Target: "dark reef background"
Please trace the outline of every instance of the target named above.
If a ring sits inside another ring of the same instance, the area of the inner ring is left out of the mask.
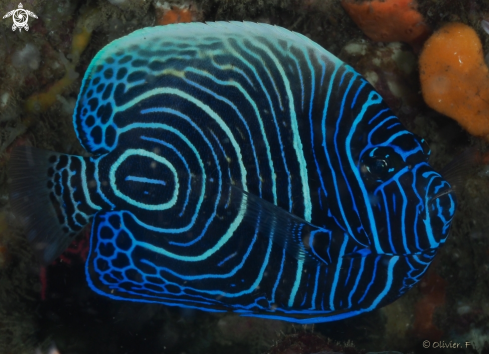
[[[19,225],[10,212],[6,171],[11,146],[26,144],[61,152],[83,154],[72,127],[71,117],[83,74],[94,55],[107,43],[141,27],[191,21],[244,20],[275,24],[304,34],[351,65],[373,83],[408,129],[427,140],[432,150],[431,164],[439,170],[470,145],[486,151],[488,143],[467,133],[454,121],[425,106],[420,92],[417,53],[404,43],[377,43],[369,40],[350,18],[338,0],[205,0],[164,2],[160,0],[24,0],[23,5],[39,17],[29,19],[30,31],[11,31],[12,19],[0,20],[0,178],[0,354],[35,353],[65,354],[86,353],[274,353],[378,352],[393,350],[405,353],[429,352],[421,346],[425,340],[435,343],[464,343],[461,349],[446,348],[439,353],[489,353],[489,166],[482,166],[465,176],[465,187],[458,192],[459,209],[453,224],[451,235],[423,280],[405,296],[387,307],[349,320],[306,327],[275,321],[240,317],[233,314],[219,315],[149,304],[110,301],[90,291],[85,281],[83,266],[88,234],[83,232],[59,260],[43,269],[38,265]],[[446,22],[461,21],[474,28],[482,41],[485,53],[489,53],[489,36],[481,29],[481,20],[489,15],[489,1],[420,0],[418,9],[433,31]],[[0,0],[0,12],[5,13],[18,7],[17,0]]]

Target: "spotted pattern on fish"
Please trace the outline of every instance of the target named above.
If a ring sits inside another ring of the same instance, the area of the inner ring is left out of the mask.
[[[457,203],[449,185],[428,163],[429,150],[425,142],[405,129],[371,85],[349,66],[306,37],[279,27],[245,22],[181,24],[142,29],[109,44],[94,57],[85,75],[73,117],[77,137],[92,157],[80,157],[25,148],[14,151],[10,173],[13,183],[11,198],[15,212],[26,220],[28,235],[46,262],[61,253],[74,235],[92,220],[91,247],[86,269],[87,281],[94,291],[114,299],[149,302],[214,311],[233,311],[243,315],[282,319],[300,323],[332,321],[367,312],[394,301],[419,281],[447,236]],[[42,182],[20,177],[25,166],[42,173]],[[40,228],[55,217],[57,221],[49,236]],[[41,198],[50,217],[36,218]],[[39,192],[29,194],[27,184]]]

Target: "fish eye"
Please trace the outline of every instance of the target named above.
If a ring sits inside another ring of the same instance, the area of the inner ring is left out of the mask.
[[[374,148],[364,153],[360,161],[360,170],[366,182],[381,183],[387,180],[401,168],[403,164],[402,158],[390,147],[377,147],[379,148]]]
[[[375,159],[371,165],[366,165],[368,172],[379,176],[384,175],[387,171],[388,173],[388,163],[385,159],[379,158],[380,159]]]

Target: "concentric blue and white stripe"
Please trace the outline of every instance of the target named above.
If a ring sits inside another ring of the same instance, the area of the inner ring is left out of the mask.
[[[232,310],[242,314],[307,323],[337,320],[372,310],[395,300],[420,280],[440,246],[446,239],[456,203],[448,183],[426,163],[429,153],[424,142],[405,130],[372,87],[353,69],[304,36],[279,27],[262,24],[217,22],[182,24],[142,29],[109,44],[95,56],[85,75],[74,115],[75,130],[83,146],[94,157],[52,155],[71,162],[51,176],[60,193],[53,194],[62,215],[60,222],[73,234],[93,217],[91,249],[87,265],[87,278],[92,290],[115,299],[152,302],[215,311]]]

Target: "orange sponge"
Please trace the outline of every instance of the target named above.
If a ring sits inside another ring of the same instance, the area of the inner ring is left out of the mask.
[[[199,11],[197,9],[193,4],[188,5],[188,4],[181,5],[171,4],[164,2],[162,5],[158,2],[156,6],[156,20],[158,25],[164,25],[178,23],[185,23],[192,22],[197,20]]]
[[[470,27],[461,23],[450,23],[438,30],[426,43],[420,56],[420,74],[423,97],[428,105],[437,111],[454,119],[470,133],[476,136],[482,136],[489,140],[489,71],[484,61],[482,45],[475,31]]]
[[[393,42],[398,41],[405,42],[411,45],[416,52],[432,31],[426,24],[422,16],[417,10],[417,4],[415,0],[376,0],[360,2],[356,0],[342,0],[341,4],[360,29],[370,38],[375,41],[388,42]]]

